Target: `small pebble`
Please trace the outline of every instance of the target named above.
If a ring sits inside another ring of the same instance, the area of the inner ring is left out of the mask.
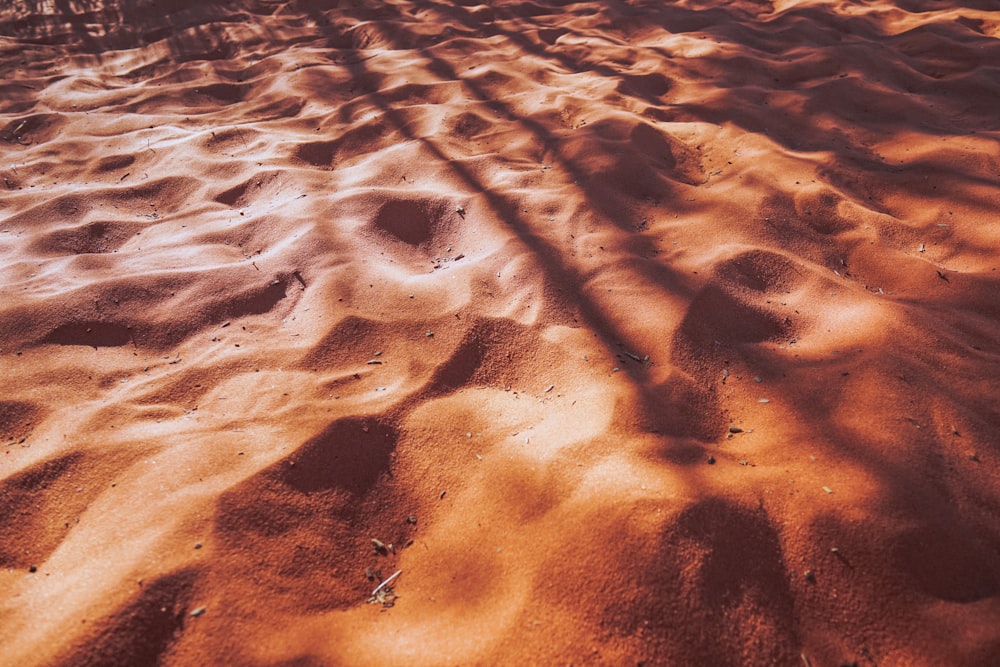
[[[196,543],[195,543],[194,547],[197,551],[197,549],[201,549],[203,545],[199,542],[198,542]]]
[[[733,434],[743,433],[743,429],[739,427],[733,426],[729,428],[729,432]]]
[[[37,566],[33,565],[28,568],[29,573],[33,573],[37,572]]]
[[[816,582],[816,578],[814,572],[810,570],[807,570],[804,575],[805,579],[810,583],[814,583]]]
[[[202,606],[195,609],[190,612],[190,616],[194,617],[198,617],[202,615],[207,611],[207,607]]]
[[[713,465],[716,463],[716,459],[712,456],[710,455],[707,460],[707,462],[708,464]]]

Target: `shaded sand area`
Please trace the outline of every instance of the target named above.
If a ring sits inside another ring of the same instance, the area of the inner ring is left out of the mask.
[[[494,2],[10,0],[0,14],[0,665],[154,665],[965,665],[1000,665],[1000,16],[993,1]]]

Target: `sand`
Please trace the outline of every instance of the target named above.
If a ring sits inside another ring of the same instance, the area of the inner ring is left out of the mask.
[[[1000,665],[1000,12],[994,2],[901,1],[467,2],[336,0],[11,0],[0,12],[0,665],[127,665],[959,665]]]

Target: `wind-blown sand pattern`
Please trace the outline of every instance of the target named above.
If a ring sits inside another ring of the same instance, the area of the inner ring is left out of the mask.
[[[995,2],[973,1],[466,2],[337,0],[10,0],[0,15],[0,665],[106,665],[993,665],[1000,664],[1000,16]]]

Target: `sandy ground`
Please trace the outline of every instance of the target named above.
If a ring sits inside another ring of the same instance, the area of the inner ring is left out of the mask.
[[[10,0],[0,13],[0,665],[58,665],[876,665],[995,665],[1000,663],[1000,14],[987,0],[657,2],[248,0]]]

